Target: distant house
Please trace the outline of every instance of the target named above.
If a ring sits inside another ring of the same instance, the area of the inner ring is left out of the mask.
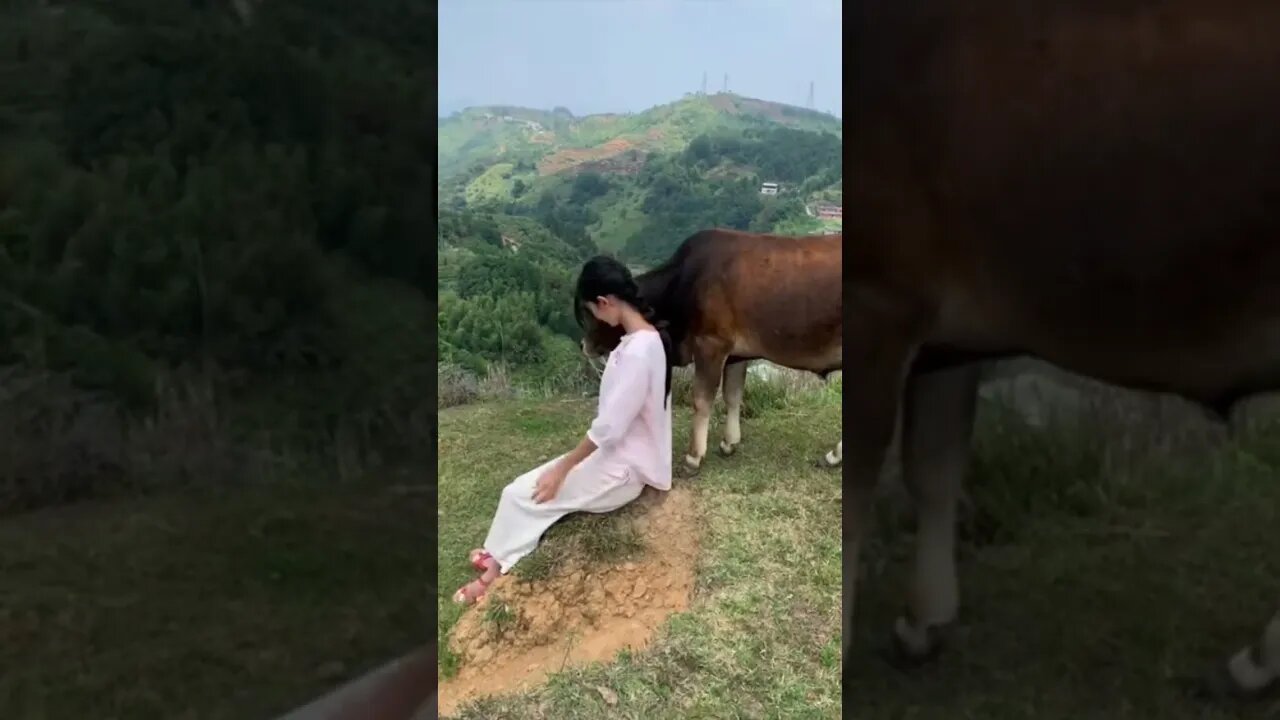
[[[765,195],[777,195],[779,191],[779,184],[775,182],[763,182],[760,189],[760,194]]]
[[[816,217],[830,219],[842,219],[842,206],[827,204],[818,204],[815,208]]]

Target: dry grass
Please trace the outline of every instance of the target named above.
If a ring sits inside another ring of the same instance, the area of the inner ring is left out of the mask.
[[[437,410],[488,400],[499,400],[514,397],[518,391],[509,369],[501,365],[491,365],[483,377],[461,367],[449,364],[439,364],[437,371]]]
[[[316,402],[313,409],[290,408],[288,396],[256,405],[231,398],[219,376],[178,371],[161,378],[155,389],[153,406],[146,413],[128,412],[105,396],[76,387],[67,375],[18,367],[0,368],[0,515],[94,498],[135,496],[161,490],[193,487],[220,488],[285,481],[298,477],[350,479],[422,458],[421,438],[432,434],[435,418],[425,399],[390,398],[385,405],[337,413]],[[488,386],[499,387],[501,379],[491,379]],[[315,390],[293,391],[315,396]]]
[[[221,482],[238,477],[263,475],[264,459],[247,447],[234,441],[210,383],[188,378],[164,382],[157,389],[157,403],[153,412],[141,418],[131,416],[102,396],[79,389],[64,375],[13,368],[0,369],[0,513],[71,502],[88,498],[134,494],[162,487]]]

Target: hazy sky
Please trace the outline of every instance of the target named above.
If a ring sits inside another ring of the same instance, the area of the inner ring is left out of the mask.
[[[841,8],[839,0],[439,0],[439,114],[446,115],[467,106],[502,104],[548,109],[561,104],[577,115],[605,112],[638,111],[681,98],[684,93],[699,90],[705,69],[708,91],[720,91],[727,72],[730,92],[804,107],[811,81],[815,82],[815,109],[841,114]]]

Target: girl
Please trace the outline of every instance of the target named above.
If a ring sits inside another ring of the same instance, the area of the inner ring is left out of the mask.
[[[578,280],[574,302],[589,311],[598,321],[622,329],[624,336],[609,356],[600,385],[597,416],[576,448],[521,476],[504,488],[484,546],[470,552],[470,562],[482,575],[456,592],[454,602],[471,604],[486,592],[490,583],[534,549],[544,532],[561,517],[576,511],[604,513],[618,509],[638,497],[646,483],[665,492],[671,486],[671,415],[669,403],[673,346],[665,331],[655,327],[652,308],[639,296],[637,285],[625,265],[600,255],[585,263]]]

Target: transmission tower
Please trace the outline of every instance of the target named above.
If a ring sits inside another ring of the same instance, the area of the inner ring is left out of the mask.
[[[702,77],[701,90],[701,94],[706,96],[707,92],[707,74],[705,70]]]
[[[724,73],[723,82],[722,92],[727,93],[728,91],[728,81],[729,77],[728,73]]]
[[[814,91],[814,83],[815,82],[811,81],[809,87],[807,102],[808,109],[812,110],[815,108]]]

